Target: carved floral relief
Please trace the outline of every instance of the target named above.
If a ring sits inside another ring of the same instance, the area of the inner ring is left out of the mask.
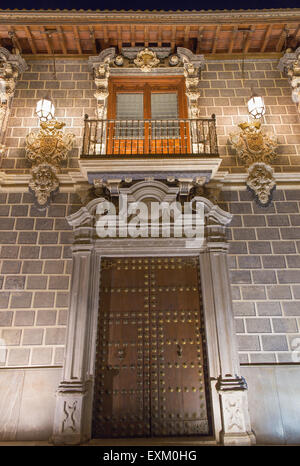
[[[137,55],[136,59],[134,60],[134,64],[142,70],[140,71],[146,72],[150,72],[153,67],[157,66],[160,62],[161,61],[157,58],[156,53],[151,50],[147,48],[143,49],[145,50],[140,51]]]

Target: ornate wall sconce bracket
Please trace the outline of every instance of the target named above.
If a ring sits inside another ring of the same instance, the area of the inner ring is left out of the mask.
[[[238,155],[248,166],[248,177],[246,183],[248,187],[254,194],[258,203],[262,206],[266,206],[271,202],[272,192],[276,185],[273,170],[269,164],[276,158],[276,149],[278,145],[275,135],[267,134],[262,130],[260,121],[245,122],[238,125],[242,131],[230,134],[229,140]]]
[[[60,164],[64,160],[66,160],[68,152],[72,149],[75,135],[71,133],[67,133],[61,132],[66,123],[59,122],[54,119],[46,122],[41,122],[39,131],[29,133],[26,138],[26,158],[32,163],[31,178],[29,184],[29,188],[34,192],[38,204],[41,209],[47,207],[48,201],[51,193],[58,189],[59,185],[57,174]]]

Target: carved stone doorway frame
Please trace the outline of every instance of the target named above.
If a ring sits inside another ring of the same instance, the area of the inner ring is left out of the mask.
[[[66,348],[62,380],[58,388],[52,439],[54,444],[79,444],[91,440],[93,393],[99,301],[99,286],[102,257],[199,256],[208,361],[209,384],[211,399],[213,436],[217,443],[247,445],[255,443],[255,438],[251,428],[248,410],[247,387],[245,380],[240,376],[234,324],[227,257],[226,226],[231,220],[231,214],[225,212],[205,198],[197,197],[204,204],[205,212],[204,242],[201,247],[197,246],[186,248],[186,238],[119,238],[101,239],[96,236],[95,225],[96,206],[105,199],[96,198],[67,219],[74,228],[75,240],[73,247],[73,261],[70,304]]]

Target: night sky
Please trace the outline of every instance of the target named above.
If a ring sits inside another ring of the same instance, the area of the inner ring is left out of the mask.
[[[119,10],[124,9],[139,9],[143,10],[147,9],[151,10],[156,9],[170,10],[185,9],[193,10],[224,9],[244,9],[281,8],[300,8],[300,0],[250,0],[247,2],[241,2],[241,0],[208,0],[208,2],[192,0],[102,0],[0,0],[0,9],[10,8],[27,9],[94,9],[108,9],[110,10],[115,9]]]

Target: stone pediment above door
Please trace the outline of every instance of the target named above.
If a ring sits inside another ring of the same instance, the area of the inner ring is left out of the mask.
[[[147,202],[149,199],[161,203],[172,203],[177,201],[180,191],[178,187],[174,186],[167,186],[164,182],[151,180],[145,181],[145,180],[136,183],[129,187],[120,188],[120,195],[126,195],[127,203]],[[195,195],[188,201],[192,204],[197,201],[203,205],[205,219],[205,226],[209,227],[218,226],[225,228],[232,221],[232,214],[223,210],[206,197]],[[94,227],[96,221],[97,213],[97,208],[99,204],[108,202],[108,197],[104,196],[100,196],[91,200],[76,212],[68,216],[67,220],[70,225],[76,228],[87,225]]]

